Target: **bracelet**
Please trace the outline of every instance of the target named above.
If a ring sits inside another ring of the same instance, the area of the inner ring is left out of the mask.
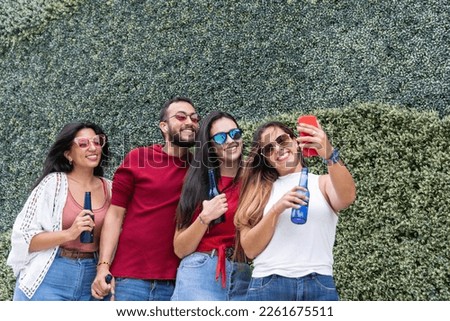
[[[100,262],[96,265],[99,266],[103,264],[110,265],[110,262],[104,261]]]
[[[200,215],[198,217],[201,223],[201,224],[205,225],[209,225],[203,221]]]
[[[329,159],[327,159],[323,158],[323,163],[329,166],[337,163],[340,159],[339,150],[336,148],[334,148],[332,153]]]

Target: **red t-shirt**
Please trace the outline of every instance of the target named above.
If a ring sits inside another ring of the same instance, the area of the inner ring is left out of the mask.
[[[233,221],[238,205],[239,198],[240,184],[233,184],[233,177],[221,177],[218,183],[218,188],[221,193],[225,193],[228,205],[228,209],[225,215],[225,222],[211,226],[209,232],[205,233],[198,246],[196,251],[203,252],[210,251],[214,249],[218,250],[220,246],[224,246],[227,248],[235,246],[235,226]],[[193,222],[197,218],[201,211],[199,208],[193,218]]]
[[[111,204],[126,208],[126,212],[116,252],[111,268],[112,274],[116,277],[126,277],[142,279],[153,279],[164,280],[175,279],[179,259],[175,254],[173,248],[173,239],[176,226],[175,221],[175,212],[180,197],[183,181],[188,168],[187,157],[181,158],[168,155],[162,149],[161,144],[134,149],[128,154],[114,175],[113,182]]]

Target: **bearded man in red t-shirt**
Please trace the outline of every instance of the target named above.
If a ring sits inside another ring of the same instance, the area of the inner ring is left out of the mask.
[[[174,289],[176,273],[180,261],[173,251],[173,240],[175,229],[175,214],[190,156],[189,147],[194,146],[200,118],[191,100],[183,97],[177,97],[166,102],[161,110],[159,127],[166,142],[162,145],[156,144],[150,146],[137,148],[130,151],[114,174],[113,181],[111,205],[106,215],[102,231],[99,258],[96,277],[92,285],[92,295],[99,299],[111,294],[119,301],[137,301],[170,300]],[[113,276],[110,284],[104,280],[109,273]]]

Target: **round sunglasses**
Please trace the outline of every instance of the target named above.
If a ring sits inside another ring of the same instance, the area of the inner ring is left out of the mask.
[[[282,148],[286,148],[292,146],[293,142],[291,137],[287,134],[282,134],[276,138],[274,142],[271,142],[267,144],[261,148],[261,154],[266,157],[270,157],[273,153],[275,150],[276,145],[280,146]]]
[[[237,140],[241,138],[243,133],[241,129],[237,128],[234,128],[227,132],[221,132],[217,133],[210,138],[217,144],[221,145],[225,143],[227,139],[227,135],[228,136],[233,140]]]
[[[106,143],[106,139],[105,135],[101,134],[99,135],[93,136],[92,138],[84,137],[75,137],[73,141],[82,149],[88,148],[90,146],[90,142],[94,143],[93,144],[96,148],[100,148],[104,147]]]

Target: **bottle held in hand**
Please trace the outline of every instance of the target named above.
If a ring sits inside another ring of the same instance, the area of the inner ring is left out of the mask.
[[[304,224],[307,222],[308,212],[308,204],[304,205],[301,205],[299,209],[294,208],[292,209],[291,214],[291,221],[296,224]],[[309,199],[310,194],[308,188],[307,189],[308,181],[308,169],[307,167],[303,167],[301,172],[300,183],[299,181],[299,186],[303,187],[307,190],[305,191],[301,190],[297,191],[302,195],[306,195]]]
[[[106,274],[105,281],[108,285],[109,284],[111,283],[112,279],[113,278],[111,274],[108,274],[107,276]]]
[[[220,194],[218,189],[217,186],[213,169],[209,169],[208,171],[209,181],[209,194],[208,192],[209,199],[211,199]],[[225,220],[225,214],[224,214],[212,221],[211,222],[210,224],[213,225],[224,222]]]
[[[93,243],[94,241],[94,229],[90,230],[92,231],[83,231],[80,235],[80,242],[83,243]],[[91,192],[85,192],[84,206],[84,210],[85,209],[92,211],[91,194]],[[93,221],[94,219],[94,215],[90,215],[92,219]],[[88,215],[90,214],[85,214]]]

